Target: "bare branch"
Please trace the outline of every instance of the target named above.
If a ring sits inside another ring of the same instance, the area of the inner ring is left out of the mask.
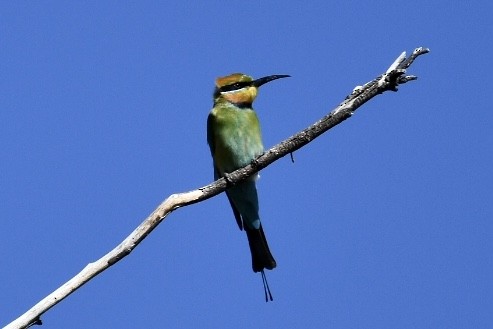
[[[41,324],[40,316],[97,275],[131,253],[134,248],[143,240],[172,212],[178,208],[206,200],[223,192],[230,186],[238,183],[277,160],[299,149],[328,130],[352,116],[355,110],[377,95],[387,91],[397,91],[398,86],[410,81],[417,80],[417,76],[406,76],[406,70],[414,61],[418,57],[429,52],[428,48],[417,48],[408,58],[404,51],[394,62],[385,73],[362,86],[356,87],[350,95],[338,106],[327,115],[312,125],[271,148],[248,165],[229,174],[226,178],[222,178],[208,185],[192,191],[172,195],[165,200],[122,242],[112,250],[97,261],[89,264],[79,273],[38,303],[25,313],[5,327],[6,329],[21,328],[26,328],[32,325]]]

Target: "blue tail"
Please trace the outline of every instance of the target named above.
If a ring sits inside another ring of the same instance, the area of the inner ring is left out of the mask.
[[[276,262],[271,253],[260,221],[259,214],[258,198],[256,186],[254,179],[250,179],[231,188],[226,192],[240,229],[245,229],[249,243],[252,259],[252,268],[254,272],[262,272],[265,268],[270,270],[276,267]]]

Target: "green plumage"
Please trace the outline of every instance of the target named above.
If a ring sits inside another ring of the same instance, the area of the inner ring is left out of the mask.
[[[214,160],[215,169],[217,169],[220,177],[225,173],[231,172],[248,164],[263,152],[263,146],[261,138],[260,125],[256,113],[250,108],[240,108],[230,103],[223,101],[219,101],[213,108],[208,118],[208,140]]]
[[[263,153],[263,148],[259,120],[252,107],[252,103],[257,95],[257,90],[263,83],[288,76],[270,76],[255,80],[249,76],[239,73],[216,79],[216,88],[214,92],[214,106],[208,117],[207,124],[207,139],[213,159],[215,180],[219,178],[249,164],[257,157]],[[246,180],[228,189],[226,193],[239,227],[246,231],[252,257],[252,267],[254,272],[261,272],[265,269],[272,269],[276,267],[276,263],[269,249],[260,220],[256,182],[258,175],[254,175]]]

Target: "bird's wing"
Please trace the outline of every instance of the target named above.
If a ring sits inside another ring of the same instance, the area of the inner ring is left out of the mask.
[[[216,180],[222,177],[215,163],[214,157],[215,153],[214,132],[214,126],[213,128],[215,116],[213,112],[208,115],[207,124],[207,141],[209,145],[214,164],[214,179]],[[243,225],[241,216],[238,210],[233,203],[229,195],[226,193],[229,202],[233,211],[235,218],[240,230],[243,230]]]
[[[240,230],[243,230],[243,223],[241,215],[237,208],[235,206],[231,198],[228,194],[226,191],[226,193],[227,197],[233,211],[235,218]]]
[[[215,146],[214,143],[214,135],[213,131],[214,127],[213,126],[215,117],[212,111],[211,111],[208,116],[207,121],[207,141],[210,148],[211,154],[214,159]]]

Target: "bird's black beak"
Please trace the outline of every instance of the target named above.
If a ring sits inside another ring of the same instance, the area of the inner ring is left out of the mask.
[[[290,77],[290,75],[271,75],[269,76],[264,77],[254,80],[252,83],[252,85],[258,88],[259,87],[271,81],[282,78]]]

